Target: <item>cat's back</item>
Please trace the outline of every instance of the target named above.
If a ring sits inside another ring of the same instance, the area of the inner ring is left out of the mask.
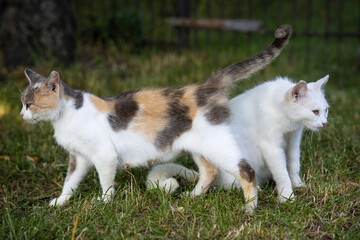
[[[234,111],[234,113],[240,112],[241,113],[248,112],[252,112],[249,110],[256,108],[257,112],[261,109],[269,109],[269,106],[277,104],[283,100],[287,91],[294,85],[288,78],[284,77],[277,77],[275,80],[269,81],[261,84],[235,97],[230,101],[231,107]]]

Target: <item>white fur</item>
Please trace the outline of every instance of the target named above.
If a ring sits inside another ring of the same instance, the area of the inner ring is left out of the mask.
[[[195,171],[187,169],[180,165],[171,163],[166,163],[168,164],[162,164],[155,166],[149,174],[147,178],[148,179],[146,183],[148,189],[152,189],[157,187],[164,188],[165,192],[173,193],[175,190],[179,185],[176,179],[172,177],[178,175],[190,181],[194,182],[198,176],[199,174]],[[150,179],[156,179],[153,183]]]
[[[326,100],[322,89],[329,77],[327,76],[315,82],[306,85],[307,89],[296,99],[292,93],[296,84],[292,83],[288,78],[283,78],[279,77],[273,81],[267,82],[256,87],[236,97],[230,101],[232,116],[232,121],[231,128],[237,142],[244,156],[256,173],[257,183],[260,186],[269,179],[273,178],[276,182],[280,203],[294,197],[292,187],[300,187],[304,185],[299,176],[300,166],[300,147],[302,132],[304,127],[316,131],[320,129],[327,124],[328,104]],[[216,180],[213,185],[228,188],[237,187],[241,187],[240,182],[236,180],[233,176],[225,172],[220,169]],[[170,165],[168,169],[164,168],[157,168],[152,170],[148,176],[148,181],[154,181],[161,180],[160,176],[164,176],[164,171],[170,171]],[[216,152],[226,146],[223,145],[219,147],[211,146]],[[186,167],[176,166],[177,171],[186,171]],[[314,114],[313,110],[319,110],[319,116]],[[220,135],[209,136],[209,138],[216,138]],[[175,187],[171,186],[174,192]]]

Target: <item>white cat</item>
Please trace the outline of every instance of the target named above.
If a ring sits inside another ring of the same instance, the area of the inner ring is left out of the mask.
[[[270,178],[275,179],[280,203],[293,198],[293,187],[305,186],[299,176],[300,166],[300,146],[302,133],[304,127],[314,131],[317,131],[327,125],[327,119],[329,106],[324,96],[323,88],[328,80],[328,75],[319,80],[308,84],[304,81],[294,84],[287,78],[279,77],[273,81],[266,82],[236,97],[230,101],[232,116],[231,128],[244,157],[256,173],[257,185],[260,186]],[[174,191],[178,185],[171,177],[175,176],[178,171],[185,173],[192,181],[195,172],[178,165],[168,164],[154,167],[147,177],[147,188],[153,188],[157,182],[162,186],[166,186],[166,191]],[[237,188],[241,187],[240,182],[224,171],[218,170],[217,178],[213,185],[229,188],[233,187]]]

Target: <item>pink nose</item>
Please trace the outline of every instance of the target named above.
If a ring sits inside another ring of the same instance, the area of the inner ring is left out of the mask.
[[[325,126],[327,125],[327,122],[323,122],[322,125]]]
[[[22,113],[20,113],[20,116],[23,117],[25,115]]]

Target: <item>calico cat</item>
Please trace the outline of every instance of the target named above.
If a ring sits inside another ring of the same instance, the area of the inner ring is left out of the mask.
[[[300,187],[304,185],[299,176],[300,166],[300,146],[302,134],[304,127],[314,131],[317,131],[327,125],[327,119],[329,106],[324,96],[323,88],[328,80],[328,75],[316,82],[308,83],[304,81],[294,84],[287,78],[278,77],[276,80],[264,83],[236,97],[230,101],[230,107],[232,114],[231,130],[244,157],[256,173],[257,184],[260,186],[271,178],[275,180],[278,193],[278,200],[282,202],[294,198],[292,187]],[[178,183],[173,177],[179,173],[184,177],[193,181],[198,174],[180,165],[172,164],[163,164],[153,168],[147,176],[147,187],[151,189],[158,185],[165,188],[166,192],[172,192],[178,187]],[[213,185],[229,188],[240,188],[242,184],[226,172],[219,170],[217,178]]]
[[[62,205],[69,199],[89,170],[93,165],[98,173],[102,191],[102,198],[106,203],[114,192],[114,179],[118,165],[127,168],[146,165],[154,160],[167,161],[173,159],[176,154],[182,151],[187,151],[196,156],[196,163],[200,170],[200,178],[191,195],[197,196],[207,191],[215,179],[215,174],[217,167],[231,174],[243,184],[245,199],[249,202],[246,206],[247,212],[251,213],[257,204],[257,192],[255,174],[239,150],[230,129],[230,115],[228,93],[232,84],[263,68],[278,56],[288,41],[292,31],[291,26],[282,26],[275,31],[275,39],[271,45],[254,57],[234,64],[214,74],[203,84],[186,86],[181,88],[151,89],[146,89],[124,92],[117,96],[108,98],[100,98],[92,94],[72,89],[60,79],[59,75],[55,70],[46,78],[26,68],[25,74],[30,84],[22,94],[21,99],[23,106],[20,115],[26,120],[32,123],[40,121],[49,121],[53,124],[55,140],[70,154],[69,167],[61,195],[51,201],[50,205]]]

